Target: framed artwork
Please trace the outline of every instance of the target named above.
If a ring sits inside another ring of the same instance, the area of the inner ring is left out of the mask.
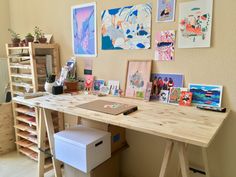
[[[172,104],[179,105],[181,93],[182,91],[186,91],[188,90],[187,88],[173,87],[171,88],[170,89],[168,103]]]
[[[95,80],[93,86],[94,84],[94,91],[100,91],[100,87],[105,85],[105,81],[103,80]]]
[[[118,81],[113,80],[109,80],[107,85],[110,89],[111,94],[115,96],[116,95],[118,94],[119,86],[120,86],[120,82]]]
[[[167,90],[161,90],[160,94],[159,95],[159,101],[163,103],[168,103],[169,91]]]
[[[174,60],[175,42],[175,31],[173,30],[169,30],[167,31],[162,31],[157,33],[155,41],[155,60],[164,61],[170,61]]]
[[[151,80],[153,84],[152,89],[151,95],[151,99],[159,99],[159,97],[161,90],[170,90],[170,88],[175,87],[183,87],[183,84],[184,76],[180,74],[167,74],[155,73],[151,75]]]
[[[191,106],[192,100],[192,94],[193,96],[192,92],[184,91],[182,91],[181,94],[180,98],[179,105],[184,106]]]
[[[192,102],[193,104],[204,105],[216,107],[221,107],[221,103],[223,90],[223,86],[213,85],[194,84],[193,84],[189,84],[189,89],[193,94]]]
[[[96,33],[96,4],[95,2],[93,3],[86,4],[75,6],[74,5],[71,9],[72,29],[72,40],[73,52],[75,56],[82,57],[96,57],[97,55]]]
[[[148,82],[150,82],[150,78],[152,63],[152,61],[148,61],[130,60],[132,61],[128,61],[127,68],[126,82],[125,91],[125,96],[127,97],[144,99],[147,85]]]
[[[157,0],[157,22],[173,22],[175,18],[175,6],[176,0]]]
[[[152,8],[151,3],[142,4],[131,6],[126,6],[126,7],[104,10],[101,17],[102,21],[102,27],[101,31],[102,39],[102,50],[112,50],[135,49],[150,49],[151,33],[151,28]]]
[[[178,47],[181,48],[189,48],[206,47],[210,47],[211,41],[212,18],[213,4],[213,0],[196,0],[194,1],[182,3],[180,5],[179,24],[179,28],[178,33],[179,31]]]

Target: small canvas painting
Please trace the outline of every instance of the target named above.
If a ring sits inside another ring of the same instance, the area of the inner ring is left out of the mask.
[[[192,103],[200,105],[205,105],[215,107],[221,107],[221,103],[223,88],[222,86],[209,85],[193,84],[189,84],[189,88],[191,93],[192,91],[193,95]]]
[[[109,80],[107,86],[109,87],[110,91],[111,94],[115,96],[117,96],[120,84],[120,82],[118,81],[113,80]]]
[[[155,60],[166,61],[170,61],[174,60],[175,42],[175,31],[173,30],[169,30],[167,31],[162,31],[157,33],[155,41]]]
[[[212,12],[213,0],[196,0],[194,1],[181,3],[180,5],[179,24],[179,34],[178,47],[181,48],[185,48],[206,47],[210,47],[211,38],[212,18]]]
[[[161,90],[169,90],[173,87],[183,87],[183,82],[184,76],[180,74],[166,74],[156,73],[151,75],[151,80],[153,84],[152,88],[151,99],[159,99],[159,97]]]
[[[95,80],[94,83],[94,91],[100,91],[100,87],[105,85],[105,81],[103,80]]]
[[[74,55],[81,57],[96,57],[97,53],[96,40],[96,3],[88,3],[90,4],[86,4],[75,6],[74,5],[71,9],[72,29],[72,33],[73,51]]]
[[[157,22],[169,22],[174,21],[175,15],[175,1],[177,0],[157,0]]]
[[[136,49],[150,49],[151,29],[151,25],[152,7],[150,3],[145,4],[136,5],[132,6],[128,6],[120,8],[105,10],[102,13],[102,27],[101,31],[102,35],[102,50],[113,50]]]
[[[170,89],[168,102],[171,104],[175,104],[178,105],[180,100],[181,92],[182,91],[187,91],[187,88],[173,87],[171,88]]]
[[[167,90],[161,90],[159,96],[159,101],[163,103],[168,103],[169,91]]]
[[[148,82],[146,88],[146,90],[144,100],[146,101],[150,101],[151,92],[152,88],[152,82]]]
[[[146,90],[147,83],[150,82],[151,66],[152,62],[150,61],[129,61],[128,63],[126,83],[125,96],[127,97],[140,98],[144,99],[145,94]]]
[[[110,88],[108,86],[102,85],[100,88],[99,94],[100,93],[102,95],[109,95],[110,91]]]
[[[191,106],[192,98],[192,94],[193,96],[192,92],[182,91],[181,93],[179,105],[184,106]]]

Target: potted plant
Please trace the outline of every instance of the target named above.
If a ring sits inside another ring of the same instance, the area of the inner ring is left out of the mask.
[[[29,42],[34,42],[34,36],[30,33],[28,33],[25,37],[26,44],[28,45]]]
[[[65,88],[64,92],[66,93],[77,92],[78,90],[78,80],[75,78],[73,77],[69,77],[65,80],[64,84]]]
[[[47,42],[47,38],[45,38],[44,34],[41,29],[37,26],[35,26],[34,30],[34,34],[37,42],[42,43],[46,43]]]
[[[49,93],[52,93],[52,88],[55,84],[56,75],[54,74],[50,74],[52,75],[48,75],[46,79],[46,81],[44,87],[45,91]]]
[[[20,43],[21,39],[20,40],[20,35],[16,33],[16,32],[9,28],[8,31],[9,31],[11,35],[11,39],[12,41],[13,47],[18,47]]]

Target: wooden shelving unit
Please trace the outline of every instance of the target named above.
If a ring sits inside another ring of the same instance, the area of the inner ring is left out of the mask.
[[[39,91],[44,91],[44,84],[46,80],[46,75],[49,73],[54,73],[58,75],[60,71],[59,52],[59,46],[56,44],[43,44],[29,43],[28,47],[12,47],[8,44],[6,44],[6,48],[8,61],[8,67],[12,97],[20,96],[25,93],[31,93]],[[16,141],[17,150],[21,153],[38,162],[38,155],[39,151],[38,146],[38,121],[39,117],[37,108],[26,105],[21,104],[17,102],[13,102],[13,108],[14,122]],[[55,131],[62,130],[64,127],[63,117],[62,114],[53,113],[54,122],[56,129]],[[46,163],[45,168],[47,172],[52,166],[50,163],[50,159],[48,156],[45,160]],[[48,147],[47,142],[46,143],[46,147]]]

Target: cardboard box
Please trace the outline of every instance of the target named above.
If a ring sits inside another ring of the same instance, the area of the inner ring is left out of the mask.
[[[119,153],[114,155],[109,159],[94,169],[89,173],[84,173],[70,166],[65,164],[64,167],[64,173],[65,177],[119,177],[120,175],[120,157]]]
[[[111,157],[111,143],[110,138],[111,136],[109,132],[99,130],[82,126],[82,125],[54,134],[55,142],[55,157],[59,160],[85,173],[87,173]]]
[[[82,118],[80,120],[81,125],[88,127],[89,127],[102,130],[105,131],[107,131],[111,133],[111,153],[118,151],[127,145],[126,138],[125,128],[120,127],[104,123],[99,122],[86,119]]]

